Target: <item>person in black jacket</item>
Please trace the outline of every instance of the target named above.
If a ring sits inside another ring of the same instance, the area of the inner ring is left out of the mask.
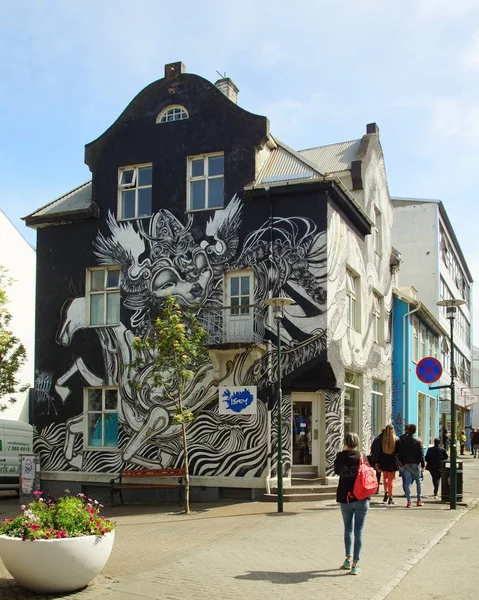
[[[423,452],[423,448],[421,440],[415,438],[416,428],[416,424],[408,424],[408,433],[400,438],[400,442],[398,458],[402,466],[406,490],[407,508],[411,508],[411,485],[415,480],[417,489],[417,506],[422,506],[422,481],[425,464]]]
[[[381,471],[376,468],[382,443],[382,438],[385,430],[383,429],[380,434],[375,437],[372,443],[370,451],[370,456],[368,456],[368,463],[376,469],[376,473],[378,484],[378,491],[381,480]]]
[[[383,473],[384,491],[384,497],[383,502],[388,502],[388,504],[394,504],[394,498],[393,500],[395,475],[398,470],[397,460],[397,456],[399,449],[399,441],[395,434],[394,425],[388,424],[385,429],[382,437],[381,444],[376,463],[376,470]]]
[[[369,498],[362,500],[358,500],[354,497],[353,492],[361,455],[357,449],[359,445],[359,436],[355,433],[350,432],[345,435],[344,450],[337,454],[334,464],[334,471],[339,477],[336,499],[340,505],[344,526],[345,559],[341,568],[350,570],[352,575],[358,575],[360,571],[359,562],[363,538],[364,523],[370,502]],[[354,544],[353,555],[351,555],[353,528],[354,530]]]
[[[432,478],[434,489],[434,496],[436,499],[438,492],[439,482],[441,478],[442,466],[442,461],[447,460],[448,456],[447,452],[442,448],[440,446],[440,438],[434,438],[434,446],[428,448],[425,458],[426,464],[426,468],[430,473]]]

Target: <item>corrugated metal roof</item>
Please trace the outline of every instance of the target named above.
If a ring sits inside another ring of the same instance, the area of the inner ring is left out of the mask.
[[[90,181],[85,183],[36,211],[24,219],[36,218],[72,212],[76,212],[90,208],[92,199],[92,182]]]
[[[315,164],[322,173],[332,173],[350,170],[352,161],[356,160],[357,154],[361,141],[361,139],[349,141],[297,151],[299,154]]]
[[[302,179],[313,179],[322,175],[310,165],[302,161],[300,157],[295,156],[296,152],[292,151],[283,145],[278,145],[272,152],[259,174],[256,181],[256,185],[261,184]]]

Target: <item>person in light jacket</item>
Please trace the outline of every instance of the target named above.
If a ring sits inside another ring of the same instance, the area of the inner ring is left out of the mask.
[[[340,568],[350,570],[351,575],[358,575],[360,571],[359,562],[362,545],[364,525],[367,513],[369,509],[370,499],[358,500],[354,497],[353,492],[361,456],[358,450],[359,438],[356,433],[349,432],[345,436],[343,450],[337,454],[334,464],[334,471],[339,477],[336,499],[340,505],[344,526],[345,560]],[[353,554],[351,554],[353,532],[354,530],[354,545]]]

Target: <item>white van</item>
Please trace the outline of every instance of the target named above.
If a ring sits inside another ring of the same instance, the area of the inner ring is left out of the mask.
[[[29,424],[24,422],[4,419],[0,419],[0,490],[5,489],[19,489],[19,483],[20,461],[19,455],[23,453],[33,453],[33,427]]]

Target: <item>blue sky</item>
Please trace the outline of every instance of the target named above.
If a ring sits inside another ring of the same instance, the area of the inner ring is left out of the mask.
[[[189,71],[214,81],[225,71],[240,88],[239,104],[246,109],[269,117],[272,133],[296,149],[360,138],[367,122],[379,123],[391,195],[442,199],[475,279],[479,280],[479,248],[476,242],[479,214],[475,185],[479,164],[479,2],[475,0],[448,1],[444,0],[276,0],[229,2],[210,0],[174,3],[156,0],[137,0],[133,3],[120,0],[14,0],[0,0],[0,157],[3,168],[0,206],[30,242],[35,243],[35,233],[24,226],[20,218],[90,178],[84,162],[84,145],[100,135],[144,86],[163,76],[164,63],[182,60]],[[474,303],[479,307],[479,281]],[[479,343],[479,322],[474,340]]]

